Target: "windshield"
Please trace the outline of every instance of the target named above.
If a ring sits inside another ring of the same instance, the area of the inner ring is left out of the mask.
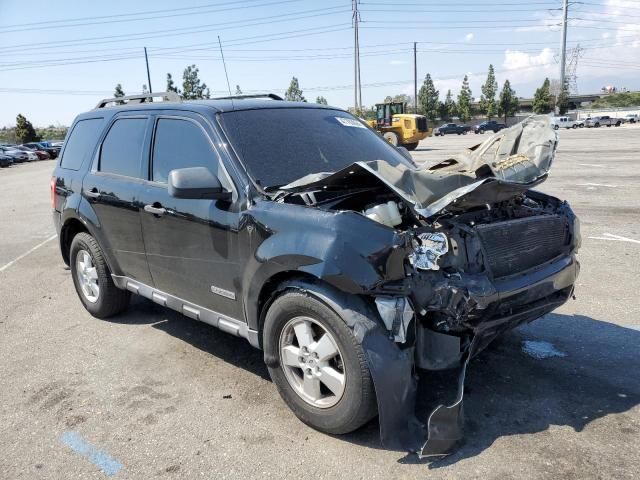
[[[393,147],[372,130],[347,112],[329,109],[295,108],[272,108],[265,109],[230,111],[219,115],[221,125],[248,172],[255,182],[265,188],[285,185],[309,174],[338,171],[358,161],[384,160],[393,166],[401,164],[411,168],[411,164]]]

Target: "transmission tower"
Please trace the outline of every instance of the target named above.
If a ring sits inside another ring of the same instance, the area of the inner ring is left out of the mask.
[[[584,49],[578,43],[570,52],[566,62],[566,68],[565,80],[569,94],[578,95],[577,74],[577,70],[579,59],[584,55]]]

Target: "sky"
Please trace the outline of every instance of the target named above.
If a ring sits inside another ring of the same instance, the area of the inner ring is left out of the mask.
[[[185,66],[195,64],[213,96],[228,94],[218,41],[220,35],[232,90],[238,84],[244,93],[269,92],[283,95],[294,75],[298,78],[306,100],[313,101],[321,94],[332,105],[346,109],[354,103],[352,0],[212,0],[94,1],[0,0],[0,127],[14,125],[17,113],[25,115],[36,126],[69,125],[77,114],[92,108],[100,99],[112,96],[115,85],[120,83],[127,94],[140,93],[147,80],[143,48],[147,46],[153,91],[165,91],[167,72],[180,84]],[[468,73],[473,96],[479,98],[489,63],[494,65],[499,86],[508,78],[519,97],[530,97],[545,77],[559,78],[560,25],[562,0],[422,0],[363,0],[359,1],[362,99],[364,105],[372,105],[391,95],[413,93],[413,42],[417,42],[417,69],[419,85],[430,72],[443,100],[448,88],[457,95],[463,76]],[[640,91],[640,0],[572,0],[569,7],[568,52],[579,44],[582,49],[577,69],[579,93],[593,93],[608,85]]]

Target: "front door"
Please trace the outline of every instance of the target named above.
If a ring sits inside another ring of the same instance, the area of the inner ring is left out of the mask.
[[[142,174],[142,158],[148,150],[146,143],[148,125],[151,119],[147,116],[123,116],[116,119],[109,129],[100,147],[97,163],[83,179],[83,195],[91,205],[97,217],[98,228],[95,233],[99,243],[105,250],[115,274],[127,276],[146,284],[151,284],[151,278],[146,259],[141,227],[139,195],[143,185]]]
[[[239,225],[238,196],[230,179],[222,165],[220,156],[199,118],[185,113],[184,116],[160,116],[156,118],[149,169],[149,181],[145,183],[141,197],[143,208],[141,213],[143,234],[149,266],[155,287],[159,290],[209,309],[238,319],[242,318],[240,305],[238,269],[239,247],[237,238]],[[167,181],[170,170],[188,167],[205,167],[218,176],[225,189],[234,192],[232,200],[180,199],[169,196]]]

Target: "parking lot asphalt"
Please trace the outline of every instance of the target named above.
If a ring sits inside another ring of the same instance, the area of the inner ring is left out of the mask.
[[[53,161],[17,165],[0,172],[0,479],[57,478],[297,478],[636,478],[640,467],[640,279],[640,127],[625,127],[561,131],[559,152],[548,180],[538,188],[569,201],[581,219],[583,243],[579,256],[582,268],[574,300],[538,321],[509,333],[472,361],[467,375],[465,442],[455,454],[433,462],[402,453],[381,448],[375,420],[356,433],[339,437],[318,433],[298,421],[275,392],[259,352],[239,339],[138,298],[125,314],[106,321],[94,319],[83,309],[59,254],[50,215],[49,183]],[[488,134],[427,138],[413,154],[417,161],[431,161],[487,138]],[[422,374],[420,391],[426,398],[442,388]]]

